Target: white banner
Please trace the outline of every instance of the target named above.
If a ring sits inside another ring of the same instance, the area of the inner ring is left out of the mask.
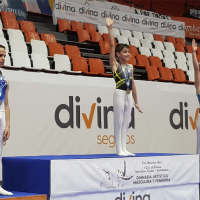
[[[147,157],[111,158],[91,159],[51,160],[51,194],[62,194],[87,193],[104,191],[109,191],[117,189],[139,188],[173,186],[195,183],[199,183],[199,155],[184,155],[182,156],[165,156]]]
[[[58,194],[54,194],[50,196],[50,200],[75,200],[79,199],[84,200],[92,200],[96,199],[97,200],[101,199],[106,200],[187,200],[198,200],[199,198],[199,185],[197,184],[193,184],[189,185],[184,185],[173,187],[150,188],[142,189],[135,189],[137,190],[132,189],[126,190],[124,189],[120,191],[115,191],[104,193],[105,192],[99,193],[85,193],[78,195],[80,196],[74,195]]]
[[[105,78],[42,73],[7,70],[2,70],[3,74],[10,80],[10,87],[9,98],[11,113],[11,136],[4,148],[4,156],[48,155],[85,154],[99,154],[116,153],[113,132],[113,95],[115,88],[115,83],[113,78]],[[139,113],[133,108],[131,124],[128,132],[127,141],[127,150],[135,153],[139,152],[178,153],[196,153],[196,121],[199,106],[195,91],[194,85],[143,81],[135,81],[136,83],[139,105],[144,113]]]
[[[77,4],[73,2],[61,0],[55,0],[54,5],[53,14],[53,18],[54,24],[57,24],[57,19],[62,18],[60,19],[65,19],[86,22],[96,24],[105,25],[105,20],[108,14],[114,21],[113,27],[126,29],[144,32],[149,32],[153,34],[155,33],[165,35],[184,38],[185,36],[184,26],[185,26],[183,22],[155,18],[134,14],[107,9],[99,7],[93,7],[93,6]]]

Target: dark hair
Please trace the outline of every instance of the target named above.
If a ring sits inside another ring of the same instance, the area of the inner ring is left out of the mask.
[[[131,48],[126,44],[118,44],[117,46],[116,44],[115,51],[115,55],[118,51],[119,54],[121,52],[123,48],[129,48],[127,49]]]
[[[0,48],[2,48],[6,49],[5,46],[1,45],[0,44]]]

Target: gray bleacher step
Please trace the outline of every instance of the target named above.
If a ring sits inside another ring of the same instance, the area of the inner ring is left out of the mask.
[[[37,31],[40,35],[42,33],[49,34],[53,34],[55,37],[58,43],[61,43],[63,45],[67,44],[77,46],[80,48],[84,48],[84,52],[86,52],[85,49],[90,49],[89,51],[93,50],[93,53],[95,50],[95,53],[100,53],[100,48],[98,44],[89,43],[83,42],[82,43],[78,42],[78,35],[75,33],[70,33],[72,34],[66,33],[68,34],[64,33],[63,33],[51,31],[45,28],[46,27],[42,28],[41,27],[37,29]]]
[[[48,34],[53,34],[57,40],[66,40],[67,38],[67,34],[58,32],[53,32],[55,31],[48,30],[48,28],[42,27],[38,27],[37,30],[38,35],[39,34],[43,33]]]
[[[72,34],[68,33],[69,34],[64,33],[56,32],[40,28],[37,29],[38,34],[44,33],[47,34],[53,34],[55,37],[58,43],[61,43],[58,41],[73,41],[78,42],[78,35],[75,33],[70,33]]]
[[[41,27],[36,27],[38,33],[43,33],[47,31],[54,32],[51,28],[47,27],[43,27],[45,26]],[[54,33],[53,32],[53,34],[54,34]]]
[[[32,23],[36,26],[34,27],[44,27],[45,25],[45,23],[34,22]]]
[[[57,42],[63,44],[61,45],[69,44],[67,45],[72,45],[76,46],[80,48],[83,48],[95,50],[95,54],[96,53],[100,52],[100,48],[99,45],[92,44],[80,42],[73,41],[63,40],[57,40]]]
[[[80,52],[83,53],[94,53],[96,51],[94,49],[84,48],[79,47]]]
[[[96,54],[88,53],[82,53],[82,57],[89,58],[96,58],[108,60],[109,58],[109,56],[107,55]]]
[[[33,22],[36,28],[43,27],[49,28],[51,30],[56,32],[56,26],[52,23],[43,23],[37,22]]]

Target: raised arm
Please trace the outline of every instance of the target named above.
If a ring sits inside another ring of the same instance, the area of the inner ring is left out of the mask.
[[[113,72],[115,72],[117,68],[117,62],[115,56],[115,46],[114,39],[112,31],[113,20],[108,16],[106,19],[106,23],[108,30],[109,37],[110,49],[110,65]]]
[[[199,94],[200,94],[200,77],[199,64],[196,56],[197,46],[197,45],[194,39],[192,41],[192,48],[193,52],[192,53],[192,57],[194,69],[194,75],[195,83],[196,93]]]

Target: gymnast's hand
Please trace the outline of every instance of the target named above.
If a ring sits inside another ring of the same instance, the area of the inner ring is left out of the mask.
[[[197,42],[196,44],[195,39],[193,39],[192,42],[192,48],[193,52],[196,52],[197,50]]]
[[[138,104],[135,104],[136,109],[141,113],[143,113],[140,109]]]
[[[109,17],[111,16],[107,16],[106,20],[106,24],[108,28],[112,28],[113,23],[114,21]]]
[[[7,141],[9,139],[10,135],[10,128],[8,127],[6,127],[4,131],[4,141]]]

